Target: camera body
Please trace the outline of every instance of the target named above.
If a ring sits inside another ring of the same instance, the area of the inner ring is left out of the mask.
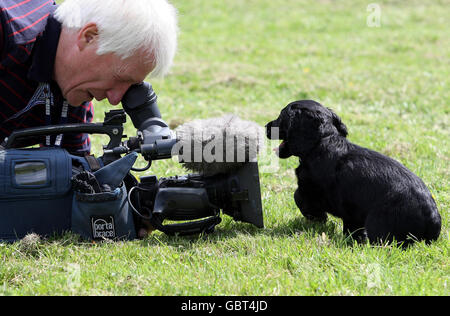
[[[205,176],[197,174],[191,174],[158,179],[154,176],[141,177],[139,184],[130,190],[130,205],[143,219],[147,219],[153,227],[169,235],[179,234],[184,235],[215,231],[214,227],[221,222],[220,212],[230,216],[235,220],[250,223],[259,228],[263,227],[262,207],[259,192],[259,179],[257,162],[246,164],[234,173]],[[170,224],[164,224],[165,221],[179,222]]]
[[[140,183],[130,188],[129,197],[131,209],[140,217],[135,220],[148,220],[153,227],[170,235],[176,234],[185,235],[203,232],[212,232],[215,226],[220,223],[220,211],[236,220],[250,223],[260,228],[264,226],[263,221],[258,168],[257,161],[245,163],[232,172],[221,173],[209,176],[194,174],[159,179],[155,176],[142,177]],[[131,118],[134,125],[138,130],[138,137],[126,142],[126,147],[139,151],[149,162],[153,160],[170,158],[175,153],[172,149],[176,142],[176,137],[162,119],[157,104],[157,99],[150,84],[144,82],[135,86],[126,93],[122,101],[123,108]],[[170,224],[164,224],[165,221],[177,222]]]
[[[12,241],[32,232],[47,236],[71,230],[88,239],[134,239],[139,229],[146,223],[169,235],[185,235],[213,232],[216,225],[221,222],[221,213],[231,216],[234,220],[250,223],[258,227],[263,227],[263,218],[257,161],[248,162],[234,170],[212,175],[191,174],[158,179],[156,175],[141,177],[139,182],[130,171],[146,171],[154,160],[172,158],[172,148],[177,142],[175,135],[162,119],[150,85],[143,83],[131,88],[124,97],[122,104],[138,130],[136,137],[127,138],[123,134],[123,124],[127,121],[124,110],[114,110],[107,112],[103,123],[53,125],[14,131],[6,141],[4,148],[0,150],[0,240]],[[109,135],[109,144],[103,146],[103,156],[98,158],[77,157],[60,148],[26,149],[14,149],[14,143],[23,138],[71,132]],[[132,169],[139,153],[149,162],[145,169]],[[25,179],[23,184],[18,185],[18,179]]]

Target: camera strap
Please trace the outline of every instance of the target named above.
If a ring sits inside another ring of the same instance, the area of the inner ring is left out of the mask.
[[[26,107],[21,110],[8,118],[1,123],[5,123],[11,120],[17,119],[20,116],[28,111],[35,106],[39,104],[43,104],[45,103],[44,98],[44,89],[46,89],[46,83],[40,83],[34,93],[32,97],[29,101]]]
[[[16,113],[2,122],[2,124],[12,120],[16,119],[22,115],[27,112],[35,106],[41,104],[45,104],[45,121],[46,125],[52,125],[51,114],[51,109],[54,105],[54,98],[52,93],[51,88],[49,83],[41,82],[38,86],[32,97],[25,108]],[[64,124],[67,123],[68,111],[68,102],[64,99],[61,114],[60,124]],[[56,138],[54,145],[60,147],[62,142],[63,134],[59,134]],[[45,144],[47,146],[51,146],[51,140],[50,135],[47,134]]]
[[[52,125],[51,114],[51,108],[54,107],[54,98],[52,93],[51,88],[49,83],[43,83],[44,87],[43,91],[45,96],[45,119],[46,125]],[[64,99],[63,106],[61,112],[60,124],[64,124],[67,123],[68,106],[68,102]],[[54,146],[60,147],[62,142],[63,134],[56,135]],[[46,146],[51,146],[51,139],[50,135],[46,135]]]

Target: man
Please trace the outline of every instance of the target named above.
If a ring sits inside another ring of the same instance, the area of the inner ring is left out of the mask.
[[[52,0],[0,0],[0,141],[16,129],[53,124],[91,122],[93,115],[92,99],[101,100],[106,98],[113,105],[118,104],[130,86],[142,82],[148,74],[159,75],[165,74],[171,65],[176,49],[177,22],[175,8],[165,0],[65,0],[60,6],[56,6]],[[90,151],[90,142],[87,134],[65,134],[30,141],[26,144],[39,143],[49,146],[60,145],[73,153],[85,153]]]

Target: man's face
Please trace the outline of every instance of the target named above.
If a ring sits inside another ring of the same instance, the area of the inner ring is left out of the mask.
[[[55,77],[65,99],[73,106],[78,106],[86,101],[90,101],[94,98],[98,100],[108,99],[109,104],[116,105],[120,102],[125,93],[131,85],[142,82],[155,66],[150,62],[145,62],[145,56],[142,51],[138,51],[132,56],[122,60],[120,57],[112,53],[101,55],[96,54],[97,46],[95,33],[91,34],[82,33],[78,40],[78,48],[80,48],[72,59],[67,59],[59,72],[60,76]]]

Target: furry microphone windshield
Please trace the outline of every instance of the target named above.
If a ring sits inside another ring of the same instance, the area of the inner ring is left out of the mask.
[[[172,148],[172,153],[178,156],[179,162],[183,163],[185,168],[191,171],[205,175],[213,175],[221,173],[227,173],[240,167],[248,162],[256,162],[258,153],[262,152],[264,144],[265,133],[263,128],[254,122],[243,120],[233,114],[229,114],[218,118],[202,119],[195,120],[184,124],[175,129],[177,137],[177,144]]]

